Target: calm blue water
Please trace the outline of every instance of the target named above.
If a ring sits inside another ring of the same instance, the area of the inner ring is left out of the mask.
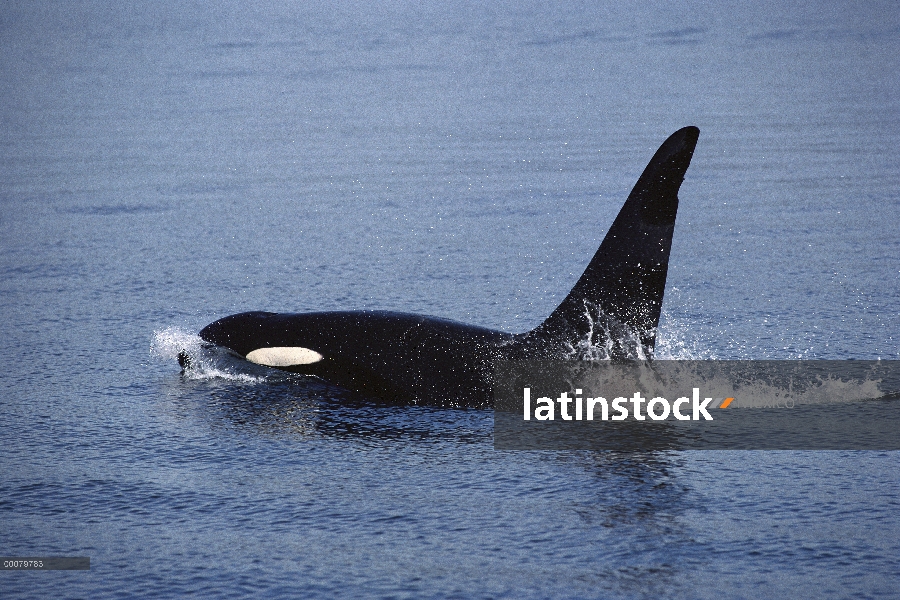
[[[0,572],[0,597],[25,597],[348,597],[897,597],[900,592],[900,455],[895,452],[674,452],[631,455],[493,451],[491,412],[378,406],[315,382],[244,369],[181,376],[171,344],[234,312],[388,309],[436,315],[513,332],[528,330],[548,315],[577,279],[658,143],[682,125],[700,126],[702,136],[683,187],[664,307],[659,354],[673,358],[900,358],[900,155],[900,12],[895,3],[647,4],[625,8],[545,2],[477,5],[459,3],[259,4],[4,3],[0,8],[0,357],[0,554],[91,556],[91,572]]]

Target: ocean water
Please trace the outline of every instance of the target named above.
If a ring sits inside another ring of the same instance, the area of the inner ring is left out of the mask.
[[[766,359],[900,359],[900,76],[900,11],[893,2],[807,3],[508,3],[194,3],[11,2],[0,5],[0,442],[0,555],[91,556],[90,572],[0,572],[0,597],[406,597],[797,598],[898,597],[900,584],[900,456],[897,452],[495,452],[490,411],[387,407],[317,382],[232,363],[182,375],[173,352],[207,323],[234,312],[385,309],[434,315],[511,332],[527,331],[545,319],[578,278],[657,145],[682,125],[697,125],[702,135],[682,189],[657,354],[667,358]]]

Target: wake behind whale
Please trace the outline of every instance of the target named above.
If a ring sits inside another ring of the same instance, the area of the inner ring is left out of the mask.
[[[453,406],[486,407],[492,405],[492,364],[498,360],[583,358],[620,360],[652,358],[661,310],[678,202],[678,194],[700,133],[696,127],[686,127],[672,134],[654,154],[580,279],[560,305],[534,330],[517,335],[434,317],[381,311],[322,312],[298,314],[247,312],[225,317],[200,330],[201,339],[255,364],[290,372],[312,375],[339,386],[388,401]],[[178,358],[183,367],[190,368],[191,352],[181,351]]]

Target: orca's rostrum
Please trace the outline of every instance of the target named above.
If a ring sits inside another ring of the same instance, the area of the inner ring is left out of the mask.
[[[225,348],[254,363],[296,373],[312,375],[342,387],[389,401],[451,406],[490,406],[492,402],[492,367],[494,360],[589,358],[632,359],[652,357],[661,309],[680,189],[699,136],[697,127],[686,127],[672,134],[659,148],[644,171],[587,268],[566,298],[541,325],[526,333],[512,334],[433,317],[380,311],[326,312],[295,314],[248,312],[225,317],[203,328],[199,336],[206,342]],[[190,360],[183,352],[178,358],[184,367]]]

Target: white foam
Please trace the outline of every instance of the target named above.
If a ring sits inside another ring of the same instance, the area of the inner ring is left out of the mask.
[[[715,371],[716,361],[686,361],[682,362],[668,362],[660,369],[650,363],[640,367],[639,383],[641,392],[648,398],[659,396],[672,400],[679,396],[690,397],[692,388],[699,388],[702,397],[721,398],[735,397],[729,408],[790,408],[801,405],[849,403],[880,398],[885,394],[880,388],[881,380],[874,377],[842,378],[831,375],[811,377],[801,373],[796,380],[774,383],[757,379],[750,381],[736,381],[728,362],[722,362],[722,371]],[[634,383],[632,366],[625,366],[622,372],[630,374],[624,376],[614,367],[597,371],[589,376],[586,383],[594,390],[604,390],[608,396],[619,395],[630,396]]]
[[[639,335],[617,319],[606,314],[600,307],[585,301],[585,317],[589,325],[589,329],[585,336],[574,344],[568,344],[566,359],[583,360],[609,360],[616,350],[624,352],[626,358],[636,360],[647,360]],[[599,335],[595,335],[595,329],[599,327]]]
[[[654,358],[661,360],[714,360],[718,357],[708,348],[700,348],[701,344],[690,324],[683,320],[677,318],[663,309],[657,334],[654,354]]]
[[[183,374],[186,378],[194,380],[221,379],[245,383],[260,383],[268,380],[265,375],[255,375],[245,372],[235,360],[224,351],[207,345],[199,336],[175,326],[171,326],[154,332],[150,348],[151,357],[165,361],[177,361],[182,354],[187,356],[189,360],[184,368]]]
[[[151,342],[150,355],[155,358],[162,360],[176,360],[181,352],[185,352],[188,354],[199,354],[203,340],[198,335],[187,332],[178,327],[171,326],[161,330],[154,331],[153,338]]]

